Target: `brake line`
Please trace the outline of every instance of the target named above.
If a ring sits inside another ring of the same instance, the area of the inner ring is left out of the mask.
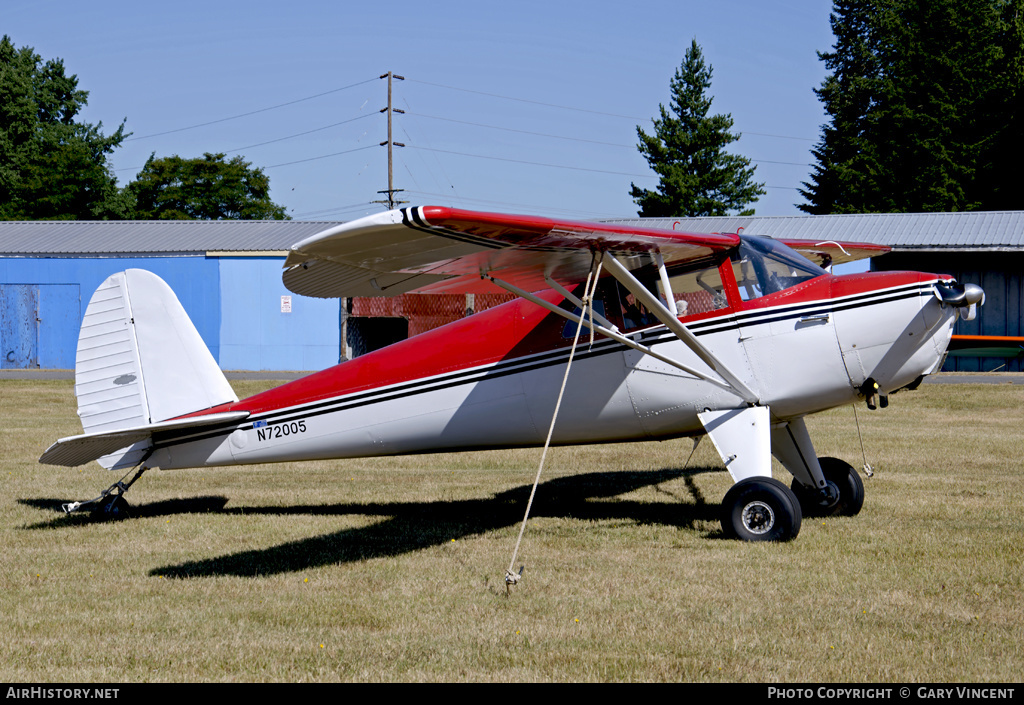
[[[874,476],[874,470],[867,460],[865,448],[857,411],[856,404],[852,405],[858,437],[862,454],[863,467],[862,468],[866,476],[870,478]]]

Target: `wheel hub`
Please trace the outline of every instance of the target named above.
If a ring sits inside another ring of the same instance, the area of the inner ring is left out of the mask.
[[[743,509],[741,515],[743,526],[752,533],[760,535],[769,532],[775,524],[775,516],[771,507],[767,504],[761,501],[755,501],[746,505]]]
[[[826,481],[826,487],[819,491],[818,503],[821,509],[828,510],[836,506],[840,499],[840,490],[833,481]]]

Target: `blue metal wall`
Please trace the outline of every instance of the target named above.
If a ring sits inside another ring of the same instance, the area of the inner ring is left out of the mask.
[[[173,289],[222,370],[319,370],[337,363],[340,355],[340,301],[308,298],[290,294],[281,283],[282,258],[170,256],[115,258],[82,257],[0,258],[0,366],[74,369],[78,331],[92,292],[110,275],[129,268],[145,269],[159,275]],[[291,313],[282,312],[281,296],[291,296]]]
[[[281,275],[284,258],[223,257],[219,260],[222,308],[219,363],[224,370],[319,370],[337,364],[340,358],[340,308],[338,299],[317,299],[296,295],[284,288]],[[282,304],[282,297],[289,297],[290,312]]]
[[[204,257],[146,257],[124,258],[50,257],[45,258],[26,257],[22,258],[0,258],[0,285],[33,285],[39,289],[41,317],[37,366],[45,368],[73,369],[79,327],[89,300],[94,290],[110,275],[129,268],[146,269],[163,278],[176,293],[200,334],[216,358],[219,354],[220,306],[218,262]]]

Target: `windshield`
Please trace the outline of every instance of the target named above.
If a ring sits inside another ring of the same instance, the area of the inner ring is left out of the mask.
[[[745,301],[786,289],[813,278],[824,275],[825,271],[806,258],[789,248],[769,238],[753,236],[742,236],[738,253],[733,256],[733,266],[741,296]]]

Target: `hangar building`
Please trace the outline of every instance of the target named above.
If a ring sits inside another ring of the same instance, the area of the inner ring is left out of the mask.
[[[653,218],[607,221],[696,232],[742,233],[786,239],[863,242],[891,247],[893,251],[869,261],[872,270],[911,270],[953,275],[959,282],[980,284],[987,295],[975,321],[958,321],[954,333],[961,335],[1012,337],[1024,337],[1024,211],[906,214],[853,214],[849,215],[694,218]],[[1008,346],[1014,349],[983,357],[949,354],[943,371],[1021,371],[1024,350],[1016,340]]]
[[[155,272],[172,287],[220,366],[226,370],[316,370],[335,364],[345,358],[458,318],[468,309],[481,310],[508,298],[503,296],[467,298],[412,295],[384,300],[319,300],[291,294],[281,282],[281,268],[289,246],[338,222],[298,221],[9,221],[0,223],[0,368],[73,369],[78,328],[92,292],[111,274],[134,266]],[[736,232],[782,238],[868,242],[893,247],[893,252],[871,260],[872,269],[910,269],[951,274],[962,282],[976,283],[985,288],[987,299],[976,321],[958,323],[957,334],[1023,337],[1024,211],[1005,212],[645,219],[605,221],[695,232]],[[1008,357],[950,357],[943,369],[964,371],[1000,369],[1021,371],[1021,354]]]
[[[227,370],[313,370],[339,362],[339,301],[291,297],[281,282],[281,265],[288,246],[331,225],[317,222],[165,221],[135,222],[32,221],[0,223],[0,364],[5,368],[43,368],[74,369],[78,330],[92,293],[109,275],[130,268],[148,269],[164,279],[175,292],[218,363]]]

